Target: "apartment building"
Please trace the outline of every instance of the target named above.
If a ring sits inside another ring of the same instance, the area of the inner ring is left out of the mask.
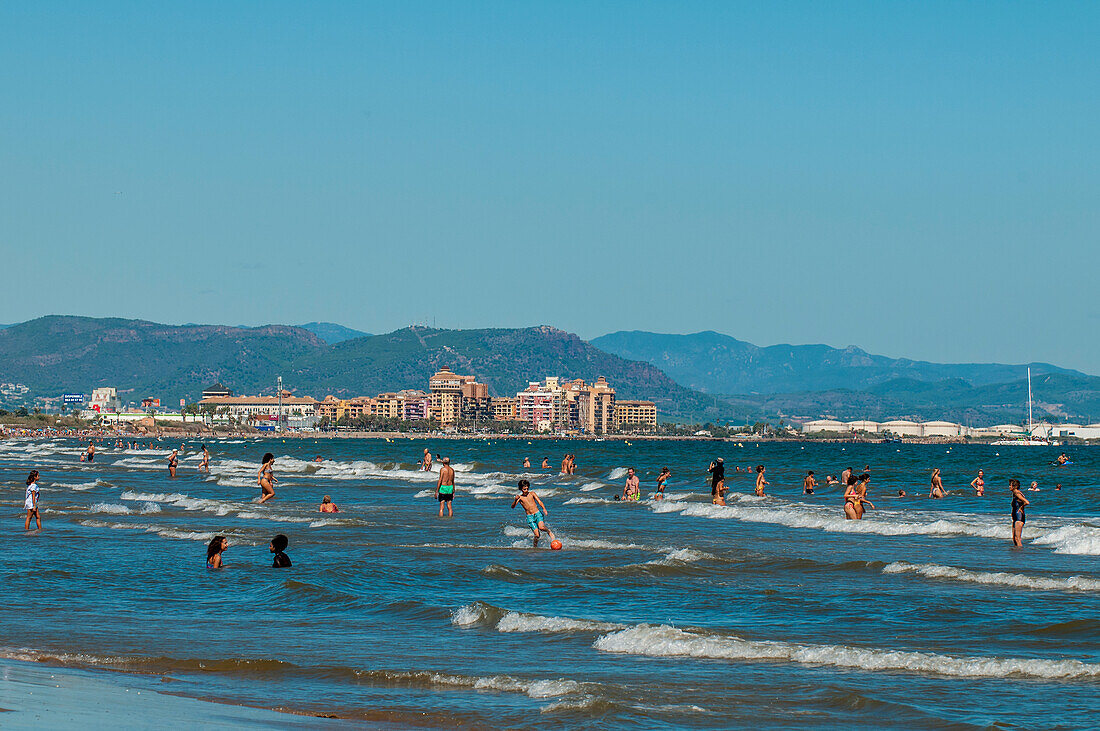
[[[600,376],[594,384],[587,385],[580,389],[577,394],[579,427],[585,434],[605,434],[613,430],[615,425],[615,390],[609,385],[604,377]]]
[[[282,391],[281,398],[274,396],[223,396],[200,399],[199,406],[213,406],[218,413],[245,422],[254,422],[275,421],[281,413],[290,427],[304,427],[313,426],[316,422],[320,402],[310,397],[295,397],[287,391]]]
[[[490,399],[491,419],[498,421],[515,421],[517,418],[517,399],[509,397],[494,397]]]
[[[655,403],[651,401],[637,400],[616,400],[614,404],[614,423],[616,430],[621,430],[625,427],[636,427],[641,426],[651,429],[656,429],[657,421],[657,415]]]
[[[516,420],[529,423],[535,431],[549,431],[557,424],[562,410],[563,394],[555,382],[552,386],[532,381],[525,390],[517,393],[516,400]]]

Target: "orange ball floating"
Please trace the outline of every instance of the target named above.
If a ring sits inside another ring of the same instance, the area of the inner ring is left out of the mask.
[[[562,545],[561,541],[557,540],[553,540],[550,545],[552,550],[562,550]]]

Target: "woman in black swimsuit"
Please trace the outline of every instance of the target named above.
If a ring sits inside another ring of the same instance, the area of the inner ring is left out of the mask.
[[[1020,489],[1020,483],[1018,479],[1013,478],[1009,480],[1010,490],[1012,494],[1012,538],[1014,546],[1018,547],[1022,545],[1022,532],[1026,519],[1025,509],[1029,502]]]

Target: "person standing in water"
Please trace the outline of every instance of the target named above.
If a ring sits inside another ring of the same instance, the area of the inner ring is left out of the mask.
[[[1012,524],[1012,537],[1013,545],[1017,547],[1022,546],[1022,531],[1026,521],[1026,514],[1025,509],[1030,504],[1028,499],[1024,496],[1020,488],[1020,480],[1013,478],[1008,481],[1012,498],[1011,508]]]
[[[525,457],[523,461],[523,468],[526,469],[530,469],[531,465],[531,463],[529,457]]]
[[[723,458],[719,457],[711,463],[708,468],[711,478],[712,500],[712,504],[719,505],[725,505],[724,496],[725,489],[724,482],[724,463]]]
[[[511,509],[518,503],[522,505],[526,513],[527,523],[533,531],[533,546],[537,548],[540,537],[540,530],[546,532],[552,541],[556,540],[553,534],[544,521],[548,514],[548,510],[535,493],[530,491],[530,482],[526,479],[522,479],[517,483],[520,493],[514,497]]]
[[[548,462],[548,457],[544,457],[541,466],[542,469],[549,469],[550,467],[549,460]]]
[[[450,457],[444,457],[442,461],[442,465],[439,472],[436,495],[439,503],[439,517],[443,517],[444,507],[446,505],[448,517],[453,517],[453,510],[452,505],[455,489],[454,478],[455,474],[454,470],[450,465]]]
[[[95,452],[95,444],[90,440],[86,452],[86,461],[90,463],[94,462]]]
[[[757,475],[756,479],[755,492],[756,496],[765,497],[764,487],[770,484],[764,477],[765,469],[764,465],[757,465],[756,470]]]
[[[844,485],[849,485],[849,478],[853,475],[853,470],[851,467],[847,467],[842,473],[840,479],[840,483]]]
[[[32,470],[26,479],[26,487],[25,508],[27,512],[25,522],[25,530],[29,530],[32,516],[35,519],[38,531],[42,529],[39,506],[39,487],[37,483],[39,476],[38,470]]]
[[[663,499],[664,495],[666,481],[671,477],[671,471],[667,466],[662,468],[662,469],[656,480],[657,488],[654,499],[658,500]]]
[[[261,488],[261,497],[258,503],[262,504],[275,496],[274,484],[278,483],[273,473],[273,467],[275,459],[273,453],[265,453],[258,474],[258,483]]]
[[[970,484],[974,489],[977,496],[984,496],[984,471],[980,469],[976,477]]]
[[[329,495],[325,495],[319,508],[319,512],[326,513],[336,513],[340,512],[335,503],[333,503]]]
[[[942,485],[942,481],[939,468],[934,468],[932,473],[931,482],[931,487],[929,495],[930,498],[944,498],[946,494]]]
[[[225,536],[218,535],[214,537],[208,545],[207,552],[207,569],[219,569],[223,567],[222,554],[228,547],[228,541]]]
[[[285,568],[293,566],[291,560],[286,554],[285,551],[289,543],[288,539],[284,534],[279,534],[274,537],[269,545],[269,552],[274,554],[272,568]]]
[[[813,471],[811,470],[804,479],[804,494],[813,495],[817,482]]]
[[[175,478],[178,464],[178,450],[174,449],[168,459],[168,467],[171,478]]]
[[[561,468],[560,475],[565,476],[569,474],[568,469],[569,459],[569,455],[567,454],[563,456],[561,464]]]
[[[202,460],[199,469],[209,474],[209,464],[210,456],[207,448],[205,444],[202,444],[201,450],[202,454]]]
[[[622,496],[622,500],[633,501],[638,501],[640,498],[640,481],[634,468],[630,467],[628,470],[628,474],[624,489]]]
[[[423,471],[430,471],[432,468],[432,456],[429,449],[426,447],[424,450],[424,454],[421,463]]]

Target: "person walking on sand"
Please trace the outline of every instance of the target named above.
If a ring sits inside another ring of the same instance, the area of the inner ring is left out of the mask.
[[[984,471],[980,469],[976,477],[970,484],[974,489],[977,496],[984,496]]]
[[[430,471],[432,468],[432,456],[428,447],[424,448],[424,454],[421,463],[423,471]]]
[[[209,474],[209,464],[210,456],[207,448],[205,444],[202,444],[201,450],[202,454],[202,459],[201,463],[199,467],[200,471],[204,471]]]
[[[222,554],[228,547],[228,541],[225,536],[216,535],[208,545],[207,552],[207,563],[206,565],[208,569],[218,569],[223,568]]]
[[[530,483],[526,478],[518,481],[519,494],[514,497],[511,509],[518,503],[522,505],[526,513],[527,523],[533,531],[533,547],[537,548],[540,538],[540,530],[545,532],[553,542],[555,538],[553,533],[545,523],[545,519],[548,515],[548,510],[536,494],[530,490]]]
[[[261,488],[261,497],[258,503],[262,504],[271,499],[275,496],[274,484],[278,482],[274,476],[273,469],[275,458],[272,453],[265,453],[258,474],[258,483]]]
[[[757,465],[755,469],[757,474],[755,489],[755,495],[759,497],[765,497],[764,487],[770,484],[764,477],[765,469],[764,465]]]
[[[944,498],[946,494],[943,487],[939,468],[934,468],[932,473],[931,482],[931,487],[929,495],[930,498]]]
[[[1012,537],[1013,545],[1017,547],[1022,546],[1022,531],[1026,521],[1026,507],[1030,504],[1028,499],[1024,496],[1020,488],[1020,481],[1015,478],[1010,478],[1009,483],[1010,490],[1012,497],[1011,509],[1012,523]]]
[[[724,482],[724,470],[725,470],[723,458],[719,457],[711,463],[707,470],[711,477],[712,504],[719,505],[725,505],[724,496],[725,489]]]
[[[178,450],[174,449],[168,459],[168,467],[171,478],[175,478],[178,464]]]
[[[638,501],[640,498],[640,481],[634,468],[630,466],[621,499],[628,501]]]
[[[436,496],[439,503],[439,517],[443,518],[444,506],[446,506],[449,517],[453,517],[453,510],[452,506],[455,489],[454,478],[455,474],[454,469],[450,466],[450,457],[444,457],[437,482]]]
[[[39,506],[39,487],[37,483],[40,473],[36,470],[32,470],[26,479],[26,487],[25,508],[27,512],[25,520],[25,530],[29,530],[32,516],[35,519],[38,531],[42,529]]]

